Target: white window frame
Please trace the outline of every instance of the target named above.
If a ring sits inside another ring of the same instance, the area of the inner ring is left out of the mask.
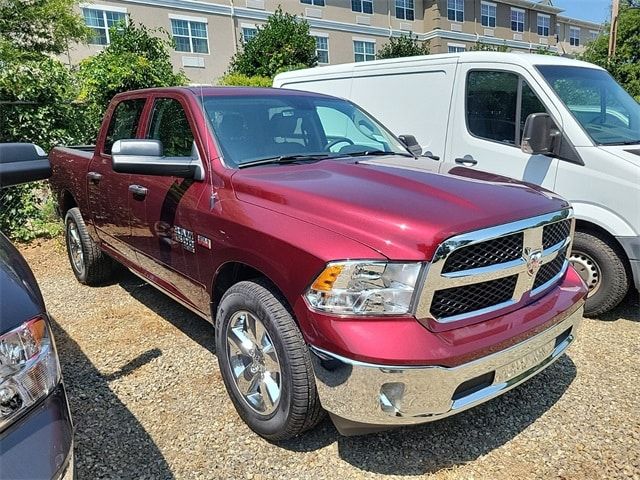
[[[458,53],[465,52],[466,50],[466,46],[465,44],[453,43],[447,43],[448,53]]]
[[[122,13],[124,16],[125,22],[128,22],[128,12],[126,8],[122,7],[118,7],[100,4],[88,4],[84,3],[79,5],[81,10],[88,9],[101,11],[104,24],[104,27],[89,26],[84,19],[84,11],[83,14],[83,20],[85,24],[89,29],[94,30],[100,29],[105,31],[106,44],[94,43],[89,42],[90,45],[106,46],[111,43],[109,28],[107,21],[106,12]]]
[[[511,31],[519,33],[523,33],[525,29],[525,10],[519,8],[511,7],[510,15],[511,25]],[[522,26],[522,30],[519,29],[518,26],[520,23]],[[516,29],[514,29],[514,22],[516,25]],[[521,15],[522,21],[519,20]],[[515,15],[515,21],[514,18],[514,13]]]
[[[592,41],[596,40],[600,33],[599,31],[589,30],[590,41]]]
[[[580,41],[581,31],[580,27],[569,26],[569,44],[572,46],[579,47],[580,45]],[[577,36],[574,36],[574,32],[577,32]]]
[[[357,13],[361,13],[367,15],[372,15],[374,12],[374,4],[373,0],[356,0],[360,2],[360,8],[362,9],[358,10],[353,8],[354,6],[353,1],[351,4],[352,11]],[[368,12],[364,11],[364,4],[366,3],[371,5],[371,12]]]
[[[550,15],[539,13],[537,13],[537,32],[539,36],[545,37],[549,37],[551,33],[550,26],[551,26],[550,19],[551,21]],[[547,31],[545,35],[544,31],[545,27]],[[546,26],[544,21],[544,20],[546,20]],[[542,28],[542,33],[540,32]]]
[[[322,62],[318,61],[319,66],[320,65],[328,65],[330,62],[330,54],[329,35],[323,32],[310,31],[310,36],[314,37],[315,40],[316,38],[316,57],[317,55],[318,49],[317,40],[318,38],[322,38],[326,39],[327,45],[327,49],[322,51],[326,51],[327,55],[327,62]]]
[[[377,53],[376,40],[374,39],[363,37],[352,37],[352,41],[354,56],[354,61],[358,61],[355,58],[356,54],[364,55],[365,59],[361,61],[365,62],[368,61],[372,61],[376,59]],[[372,55],[365,52],[366,53],[360,53],[356,52],[356,42],[360,42],[373,44],[374,48],[373,58],[369,59],[366,57]]]
[[[324,7],[327,5],[326,4],[325,0],[300,0],[301,3],[307,5],[318,7]]]
[[[173,14],[169,14],[169,30],[173,39],[176,36],[173,32],[172,20],[179,20],[188,22],[189,35],[186,37],[183,35],[177,35],[181,37],[190,39],[189,40],[190,51],[175,50],[176,52],[184,54],[206,55],[210,55],[211,52],[208,28],[208,19],[205,17],[197,17]],[[193,36],[191,22],[196,23],[201,23],[205,24],[206,39],[207,45],[207,53],[199,52],[195,52],[193,46],[193,39],[203,39],[203,37]]]
[[[481,25],[488,28],[496,28],[497,20],[497,4],[492,2],[481,1]],[[487,9],[487,14],[482,13],[485,6]],[[484,23],[484,17],[487,17],[487,24]],[[491,19],[493,19],[493,25],[491,25]],[[493,16],[491,13],[491,9],[493,9]]]
[[[251,38],[257,34],[257,25],[255,24],[245,23],[241,23],[240,28],[241,28],[242,42],[246,42],[247,41],[245,35],[245,30],[252,30],[255,32]]]
[[[447,16],[448,20],[452,22],[463,23],[464,21],[464,0],[447,0]],[[449,18],[449,13],[450,11],[454,12],[453,19]],[[460,13],[462,20],[458,20],[458,13]],[[461,6],[461,9],[457,8]]]
[[[415,21],[415,0],[394,0],[394,4],[395,10],[394,14],[397,19],[407,21]],[[402,10],[403,14],[402,16],[398,16],[398,9]],[[411,12],[411,17],[413,18],[408,18],[408,12]]]

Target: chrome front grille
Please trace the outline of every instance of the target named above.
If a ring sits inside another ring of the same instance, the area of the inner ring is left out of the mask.
[[[417,303],[416,314],[419,319],[433,318],[441,324],[495,312],[520,302],[526,296],[537,296],[559,281],[566,271],[574,226],[572,210],[566,209],[561,211],[452,237],[440,245],[429,268]]]

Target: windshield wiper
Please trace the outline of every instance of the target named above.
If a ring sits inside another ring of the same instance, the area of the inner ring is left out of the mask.
[[[377,156],[396,155],[410,157],[414,156],[410,154],[391,152],[393,151],[372,150],[363,151],[350,153],[344,153],[340,155],[352,157],[363,156]]]
[[[315,154],[306,154],[284,155],[263,158],[239,164],[237,168],[242,168],[261,165],[272,164],[284,164],[293,163],[301,161],[316,161],[324,159],[330,155],[329,153],[319,153]]]
[[[640,144],[640,139],[636,140],[634,140],[618,142],[602,143],[601,145],[606,146],[614,146],[629,145],[633,145]]]

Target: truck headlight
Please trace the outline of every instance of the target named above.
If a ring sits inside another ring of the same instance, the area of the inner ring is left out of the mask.
[[[392,263],[380,261],[343,261],[345,262],[330,262],[305,293],[305,298],[312,308],[325,312],[343,315],[395,315],[408,313],[411,309],[414,291],[422,265],[421,263]]]
[[[60,369],[48,326],[44,318],[37,318],[24,323],[20,326],[0,336],[0,430],[4,429],[24,411],[51,392],[58,385],[60,378]]]

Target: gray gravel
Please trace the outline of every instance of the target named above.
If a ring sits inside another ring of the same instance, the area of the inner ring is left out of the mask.
[[[640,303],[634,294],[623,305],[603,320],[585,320],[579,339],[566,355],[542,374],[504,396],[465,413],[432,424],[362,437],[341,438],[328,420],[303,437],[276,446],[252,433],[239,419],[224,389],[215,358],[213,330],[210,325],[130,274],[123,273],[116,284],[99,288],[84,287],[74,280],[60,241],[50,241],[22,249],[36,274],[49,309],[55,320],[55,332],[76,429],[76,456],[78,479],[113,478],[150,479],[173,478],[205,479],[212,478],[262,479],[273,478],[353,478],[422,476],[440,478],[640,478]]]

